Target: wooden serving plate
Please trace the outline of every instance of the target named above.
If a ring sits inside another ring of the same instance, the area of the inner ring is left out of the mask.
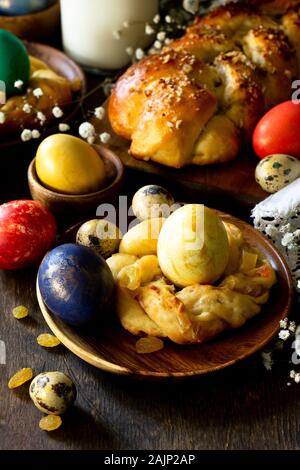
[[[214,199],[218,198],[229,202],[237,201],[244,206],[252,207],[266,198],[269,194],[262,190],[255,180],[255,169],[259,161],[257,157],[255,156],[250,144],[244,148],[236,160],[221,164],[202,166],[193,165],[180,169],[174,169],[155,163],[138,160],[133,158],[128,152],[130,146],[129,142],[119,137],[114,133],[107,117],[102,122],[93,117],[91,120],[98,133],[109,132],[112,136],[109,146],[121,159],[126,167],[141,172],[146,173],[162,180],[162,182],[168,182],[179,187],[181,186],[192,195],[194,190],[201,196],[208,198],[213,197]],[[107,102],[103,105],[107,108]]]
[[[79,66],[64,53],[56,49],[46,45],[32,42],[24,41],[24,42],[29,54],[43,61],[51,67],[55,72],[71,81],[79,77],[81,84],[81,90],[73,95],[73,101],[65,112],[63,119],[63,123],[72,123],[79,112],[81,108],[81,101],[85,94],[87,89],[86,78],[84,73],[80,66]],[[14,148],[15,146],[22,145],[24,146],[24,142],[19,138],[0,143],[0,149],[5,148]],[[41,133],[41,138],[43,139],[49,135],[58,132],[58,124],[53,123]],[[32,144],[31,140],[28,145]],[[39,143],[38,139],[35,143]]]
[[[55,4],[44,10],[32,14],[16,16],[4,16],[0,15],[0,28],[5,29],[9,31],[23,39],[32,40],[41,40],[42,38],[49,37],[54,34],[55,34],[59,27],[60,21],[60,5],[58,0]]]
[[[243,230],[245,238],[250,244],[255,246],[269,259],[276,271],[278,281],[272,290],[269,302],[264,306],[261,313],[241,328],[236,330],[231,330],[212,341],[200,345],[184,346],[177,345],[169,341],[165,341],[165,348],[158,352],[144,355],[137,354],[135,347],[137,338],[126,331],[120,326],[117,320],[98,334],[93,331],[86,333],[68,326],[50,313],[43,301],[37,285],[37,294],[39,305],[45,320],[52,331],[69,350],[88,363],[98,368],[115,374],[139,377],[158,378],[165,378],[172,377],[181,378],[205,374],[222,369],[250,356],[265,346],[279,332],[279,321],[288,316],[293,298],[293,285],[289,270],[284,260],[269,241],[251,226],[236,218],[223,213],[219,213],[223,220],[234,223]],[[74,242],[76,233],[80,224],[67,231],[64,242]]]

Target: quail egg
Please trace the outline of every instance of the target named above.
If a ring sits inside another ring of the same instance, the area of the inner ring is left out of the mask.
[[[133,212],[136,217],[141,221],[153,218],[162,217],[166,218],[173,212],[172,207],[175,202],[173,196],[164,188],[160,186],[156,185],[150,185],[143,187],[137,191],[133,198],[132,205]]]
[[[283,154],[273,154],[263,159],[256,167],[255,176],[257,183],[266,191],[270,193],[275,193],[292,182],[300,176],[300,161],[297,159],[291,156]]]
[[[40,374],[31,382],[29,390],[31,399],[37,408],[44,413],[54,415],[60,415],[66,412],[69,407],[73,404],[76,398],[76,389],[74,384],[68,376],[60,372],[57,371],[53,372],[47,372]]]
[[[78,244],[86,246],[92,249],[96,254],[100,255],[106,259],[110,257],[117,252],[119,247],[122,236],[122,234],[118,227],[117,227],[112,223],[108,221],[104,220],[95,219],[87,222],[83,224],[80,228],[77,233],[76,241]]]

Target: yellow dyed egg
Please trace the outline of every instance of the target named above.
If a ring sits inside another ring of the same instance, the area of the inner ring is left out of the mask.
[[[93,147],[79,138],[68,135],[57,134],[46,138],[39,146],[36,157],[36,169],[37,175],[43,185],[49,189],[66,194],[76,195],[90,193],[100,190],[104,185],[106,177],[105,167],[101,158]]]
[[[158,254],[159,264],[165,276],[178,287],[186,287],[195,284],[212,284],[222,276],[225,270],[229,260],[229,242],[224,224],[214,211],[198,204],[191,204],[183,207],[174,212],[165,222],[161,230],[158,240]]]

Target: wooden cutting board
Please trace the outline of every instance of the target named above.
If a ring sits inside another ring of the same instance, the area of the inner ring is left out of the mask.
[[[231,202],[236,201],[248,207],[252,207],[267,197],[269,194],[262,190],[255,180],[254,175],[256,166],[259,160],[253,153],[250,145],[244,149],[237,159],[231,162],[217,165],[211,165],[202,167],[194,165],[180,169],[174,169],[155,163],[141,161],[133,158],[128,152],[130,143],[114,134],[107,117],[101,121],[93,117],[91,120],[96,129],[97,133],[108,132],[112,137],[109,143],[109,147],[119,156],[126,167],[135,170],[149,174],[176,185],[180,183],[190,191],[194,189],[198,195],[209,196],[213,196],[217,198],[223,198]]]

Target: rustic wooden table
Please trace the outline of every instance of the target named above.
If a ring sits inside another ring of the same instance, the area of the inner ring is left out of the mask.
[[[0,449],[127,449],[174,449],[300,449],[300,412],[299,389],[296,385],[287,386],[288,372],[286,365],[279,363],[271,373],[264,369],[259,355],[229,369],[210,376],[178,382],[163,382],[149,383],[110,375],[97,370],[81,361],[62,346],[52,352],[43,349],[36,344],[36,338],[40,333],[48,331],[38,307],[35,292],[36,268],[20,272],[0,272],[0,340],[5,342],[7,356],[5,365],[0,365]],[[36,374],[43,371],[58,370],[65,372],[73,378],[77,386],[78,394],[76,405],[65,417],[63,427],[55,433],[46,434],[38,429],[40,414],[30,401],[26,387],[14,392],[7,390],[7,379],[21,367],[32,367]],[[9,174],[2,171],[0,190],[1,201],[28,196],[26,181],[26,169],[30,155],[22,155],[17,163],[11,159]],[[177,197],[183,199],[196,198],[213,206],[247,218],[248,210],[229,202],[204,198],[196,193],[185,192],[177,185]],[[150,182],[146,176],[140,177],[128,171],[124,191],[133,190],[145,182]],[[16,305],[26,305],[30,311],[30,318],[17,322],[10,312]],[[94,105],[102,99],[97,94],[92,97]],[[95,83],[95,79],[90,79],[90,86]]]

